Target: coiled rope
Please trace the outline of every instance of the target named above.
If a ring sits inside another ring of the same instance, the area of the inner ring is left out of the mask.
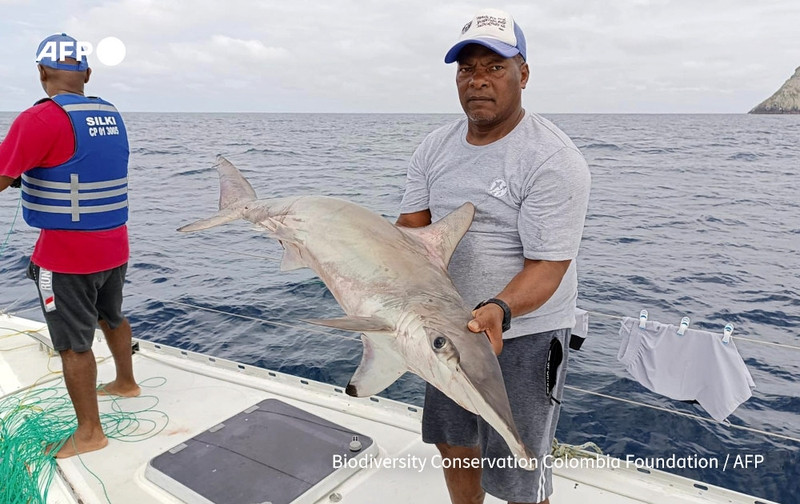
[[[32,503],[46,504],[49,487],[54,477],[57,465],[53,456],[47,453],[55,453],[70,439],[77,425],[74,409],[62,380],[48,387],[29,387],[0,398],[0,502],[12,504]],[[124,442],[138,442],[155,436],[168,426],[169,418],[165,412],[157,409],[158,399],[155,395],[142,395],[135,398],[121,398],[106,396],[100,399],[101,408],[109,411],[103,411],[100,416],[102,428],[108,438]],[[144,388],[160,387],[166,380],[160,376],[143,381],[139,385]],[[106,498],[110,502],[103,482],[84,464],[84,468],[95,477],[103,488]],[[36,381],[34,385],[49,376],[45,376]]]

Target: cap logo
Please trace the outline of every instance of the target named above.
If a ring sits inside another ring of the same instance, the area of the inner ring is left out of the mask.
[[[466,33],[471,27],[472,25],[472,21],[469,21],[468,23],[463,26],[461,33],[462,35]]]
[[[505,31],[507,24],[507,19],[504,17],[498,17],[487,15],[480,15],[476,17],[477,24],[476,28],[480,28],[490,26],[495,27],[502,31]]]

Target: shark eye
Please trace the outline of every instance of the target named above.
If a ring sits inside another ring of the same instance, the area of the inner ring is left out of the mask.
[[[442,336],[437,336],[433,341],[433,347],[438,350],[438,349],[442,349],[447,343],[447,339],[446,338]]]

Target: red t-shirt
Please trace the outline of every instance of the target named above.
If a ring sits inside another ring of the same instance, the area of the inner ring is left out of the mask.
[[[47,101],[30,108],[20,114],[12,124],[7,135],[0,145],[0,174],[14,178],[35,167],[53,167],[65,163],[74,155],[75,139],[69,116],[53,101]],[[94,231],[41,230],[32,257],[33,262],[43,268],[60,273],[85,274],[108,270],[124,264],[129,259],[128,228],[124,225],[110,230]]]

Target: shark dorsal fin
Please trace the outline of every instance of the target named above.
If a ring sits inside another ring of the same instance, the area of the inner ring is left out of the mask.
[[[476,210],[472,203],[467,202],[462,205],[452,212],[441,219],[427,226],[419,228],[397,227],[404,232],[422,242],[433,259],[440,260],[445,270],[448,265],[454,250],[471,225]]]

